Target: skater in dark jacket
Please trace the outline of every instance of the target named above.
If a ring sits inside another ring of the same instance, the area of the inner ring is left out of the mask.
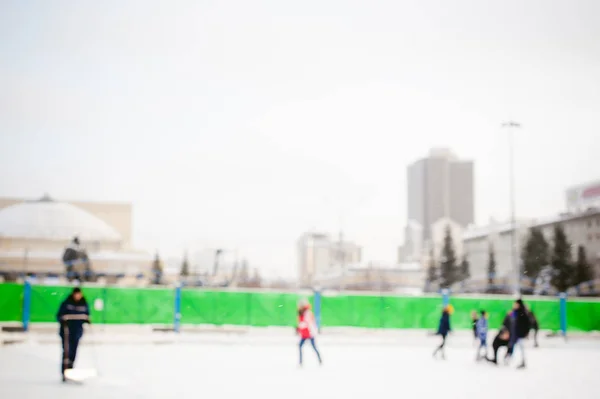
[[[509,310],[503,321],[503,325],[502,327],[507,330],[508,335],[510,335],[513,329],[513,320],[512,316],[513,310]],[[507,363],[513,351],[513,347],[509,345],[510,343],[509,341],[506,345],[508,349],[507,353],[504,359],[505,363]]]
[[[440,335],[442,338],[442,342],[439,347],[437,347],[433,354],[434,357],[436,357],[437,353],[441,351],[442,359],[445,359],[445,353],[444,349],[448,333],[451,331],[450,318],[451,312],[452,314],[453,309],[451,305],[448,305],[444,307],[437,332],[437,335]]]
[[[510,341],[509,346],[511,354],[511,358],[514,354],[514,348],[519,346],[522,356],[522,361],[518,368],[523,370],[526,366],[523,339],[528,336],[531,326],[531,321],[524,304],[522,300],[520,298],[514,302],[512,316],[512,329],[510,335]]]
[[[538,321],[533,311],[529,310],[528,312],[530,320],[531,328],[533,330],[534,346],[535,348],[539,347],[538,341],[537,337],[538,337],[539,326]]]
[[[504,346],[508,347],[509,343],[510,335],[509,329],[504,326],[502,326],[500,330],[494,339],[493,344],[492,343],[494,357],[490,358],[486,357],[487,361],[497,364],[498,360],[498,355],[497,355],[499,348]],[[509,355],[508,353],[504,356],[506,360]]]
[[[62,376],[64,382],[65,380],[65,370],[73,368],[76,357],[78,345],[80,340],[83,335],[83,323],[90,323],[89,314],[89,308],[87,302],[80,289],[75,287],[69,297],[62,302],[57,314],[57,320],[60,324],[60,329],[59,334],[61,338],[63,351],[62,362]]]

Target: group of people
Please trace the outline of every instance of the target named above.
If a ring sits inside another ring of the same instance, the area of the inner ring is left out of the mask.
[[[502,347],[507,347],[507,352],[504,358],[505,365],[513,356],[515,346],[519,348],[522,354],[522,361],[518,368],[526,368],[524,346],[523,340],[529,336],[531,330],[533,330],[534,346],[539,347],[537,337],[539,329],[539,325],[534,313],[526,307],[522,300],[518,299],[515,303],[512,310],[507,313],[499,330],[492,344],[493,352],[493,358],[486,357],[487,360],[498,365],[498,350]]]
[[[485,359],[491,363],[498,364],[498,351],[502,346],[507,347],[507,352],[504,359],[506,364],[513,355],[515,346],[521,350],[522,360],[518,368],[526,368],[523,340],[528,337],[530,330],[534,329],[534,345],[538,347],[537,334],[539,327],[535,316],[532,311],[528,310],[522,300],[518,299],[514,302],[513,307],[507,314],[499,331],[492,344],[493,352],[493,357],[487,357],[488,314],[485,310],[481,310],[479,316],[475,311],[472,315],[474,337],[479,343],[476,356],[477,360]],[[91,323],[89,307],[85,298],[79,288],[74,288],[70,295],[62,303],[57,314],[57,320],[60,324],[59,334],[62,342],[62,377],[65,382],[65,370],[73,368],[76,357],[79,342],[83,335],[83,324]],[[303,299],[298,305],[298,320],[296,331],[300,338],[299,345],[299,366],[303,365],[303,347],[306,342],[310,343],[317,357],[319,364],[322,364],[322,358],[316,345],[315,338],[317,331],[317,324],[309,302]],[[442,338],[442,342],[434,351],[434,358],[440,353],[445,360],[445,346],[447,337],[451,330],[450,317],[454,310],[452,305],[446,305],[443,310],[437,332]]]
[[[513,303],[513,307],[507,314],[492,344],[493,352],[493,357],[488,357],[487,341],[488,329],[488,313],[483,309],[479,313],[473,312],[472,319],[474,339],[479,343],[476,354],[476,360],[480,360],[485,359],[494,364],[498,364],[498,352],[501,347],[507,347],[507,352],[504,359],[506,365],[513,356],[515,347],[519,348],[522,355],[522,360],[517,368],[522,369],[526,367],[524,344],[523,340],[528,337],[531,330],[534,330],[534,346],[538,347],[537,337],[539,326],[534,313],[526,307],[522,299],[518,299]],[[446,305],[443,310],[438,329],[437,334],[442,337],[442,342],[433,353],[435,358],[440,351],[442,358],[446,358],[444,350],[447,336],[451,332],[450,317],[453,312],[453,307],[450,305]]]
[[[63,382],[66,381],[65,371],[74,367],[79,344],[84,332],[83,324],[91,324],[89,306],[80,288],[76,287],[72,291],[68,297],[62,302],[56,316],[60,326],[59,330],[59,334],[62,344],[62,350],[61,373]],[[317,357],[319,364],[322,364],[321,355],[316,345],[315,338],[317,331],[316,321],[309,302],[303,299],[299,304],[298,309],[298,323],[296,329],[297,334],[300,336],[299,347],[299,365],[302,366],[303,362],[303,347],[306,342],[310,343]]]

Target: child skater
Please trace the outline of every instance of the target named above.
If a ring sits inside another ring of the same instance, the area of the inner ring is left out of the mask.
[[[310,341],[311,345],[317,356],[320,365],[323,363],[319,352],[316,346],[315,341],[316,323],[312,312],[310,309],[311,307],[307,300],[302,300],[299,305],[298,310],[298,323],[297,332],[300,336],[299,349],[299,365],[302,366],[303,362],[303,346],[306,341]]]
[[[481,317],[478,319],[476,327],[477,331],[477,334],[480,344],[477,351],[476,360],[478,361],[483,358],[487,358],[487,337],[488,329],[487,314],[485,310],[481,310]],[[481,354],[483,348],[484,355]]]
[[[477,313],[474,309],[471,314],[472,326],[474,339],[474,343],[478,341],[477,324],[479,318]]]
[[[444,307],[440,320],[438,330],[436,335],[440,335],[442,338],[442,342],[440,346],[434,351],[433,356],[436,357],[437,353],[441,351],[442,359],[445,359],[445,353],[444,349],[448,333],[451,331],[450,318],[451,312],[452,314],[453,309],[451,305],[448,305]]]
[[[89,308],[86,300],[80,288],[75,287],[69,297],[62,302],[57,314],[57,319],[60,324],[59,334],[61,338],[63,351],[62,362],[62,381],[66,382],[65,370],[73,368],[76,357],[78,345],[83,333],[83,323],[90,323],[89,314]]]

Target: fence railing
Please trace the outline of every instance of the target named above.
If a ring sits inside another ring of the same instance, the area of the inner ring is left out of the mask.
[[[236,325],[259,327],[274,326],[295,326],[297,321],[296,305],[301,298],[307,298],[311,301],[319,327],[353,327],[383,329],[391,328],[420,329],[436,329],[443,304],[451,303],[455,310],[452,319],[452,328],[457,329],[471,329],[471,312],[485,309],[489,315],[490,329],[499,327],[507,313],[512,308],[513,298],[506,296],[453,296],[448,292],[426,296],[402,296],[379,293],[333,293],[323,292],[289,293],[273,291],[247,290],[213,290],[181,287],[133,288],[94,286],[84,286],[83,290],[91,310],[91,316],[94,323],[107,324],[148,324],[170,326],[178,332],[182,324]],[[0,322],[21,322],[25,331],[32,322],[56,322],[56,313],[61,303],[71,292],[72,286],[51,286],[26,283],[22,284],[6,283],[0,285]],[[557,331],[589,331],[600,330],[600,301],[561,297],[524,297],[526,304],[535,314],[542,329]]]

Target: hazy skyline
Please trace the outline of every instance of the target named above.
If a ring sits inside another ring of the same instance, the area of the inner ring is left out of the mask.
[[[521,218],[554,214],[564,209],[566,186],[600,178],[600,24],[600,3],[593,1],[510,1],[486,4],[480,1],[374,1],[362,4],[340,0],[292,2],[228,1],[132,1],[80,2],[6,1],[0,7],[0,196],[39,197],[46,192],[58,199],[125,201],[134,203],[134,245],[169,256],[206,247],[238,248],[254,267],[289,277],[296,272],[296,239],[310,227],[337,233],[341,222],[346,236],[364,247],[364,259],[395,261],[406,221],[406,166],[437,146],[449,146],[459,157],[475,160],[476,223],[485,225],[490,217],[508,218],[508,145],[501,123],[511,118],[523,124],[515,139],[517,213]]]

